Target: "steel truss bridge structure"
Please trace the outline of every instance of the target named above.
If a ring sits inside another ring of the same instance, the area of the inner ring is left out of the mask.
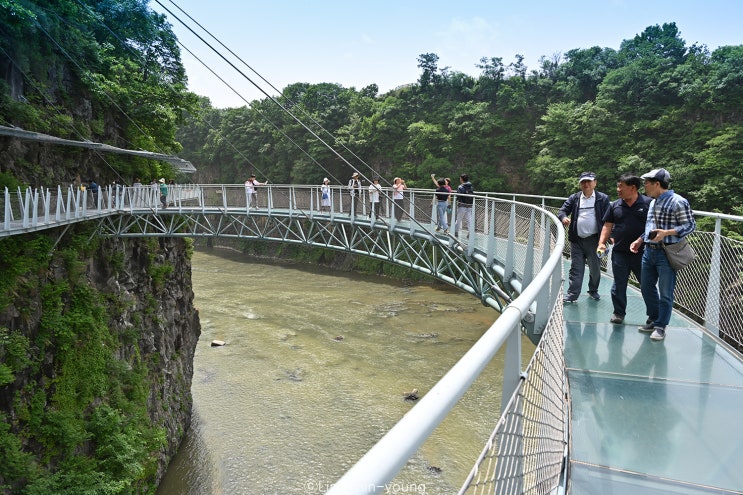
[[[728,470],[711,480],[690,468],[688,472],[658,471],[614,458],[603,458],[594,426],[571,416],[572,409],[600,416],[604,411],[594,405],[589,386],[607,379],[615,387],[619,377],[633,377],[621,392],[626,393],[638,380],[692,383],[708,395],[722,388],[725,399],[705,405],[715,411],[741,410],[743,399],[729,399],[728,391],[743,391],[743,360],[728,344],[743,349],[740,271],[743,247],[720,234],[722,221],[741,222],[743,218],[703,213],[716,221],[716,232],[695,234],[692,241],[699,255],[693,266],[680,274],[676,301],[687,316],[671,322],[715,349],[714,355],[730,372],[713,383],[686,376],[648,377],[621,366],[611,373],[581,359],[581,341],[572,337],[594,324],[594,336],[615,335],[616,328],[595,322],[601,306],[586,309],[562,308],[565,231],[554,214],[562,199],[492,194],[477,195],[457,237],[435,229],[436,207],[432,190],[407,190],[403,210],[384,193],[380,213],[370,211],[364,190],[356,203],[345,188],[331,188],[329,206],[324,206],[319,186],[281,185],[259,186],[257,198],[240,185],[184,185],[171,187],[163,198],[155,187],[101,187],[97,193],[69,188],[5,191],[1,212],[0,237],[51,229],[63,236],[68,225],[78,222],[95,222],[97,235],[124,237],[185,237],[230,238],[299,244],[363,255],[409,267],[464,290],[501,313],[494,323],[456,365],[373,447],[327,492],[336,495],[380,493],[446,416],[501,347],[505,346],[502,414],[460,494],[571,493],[578,495],[621,489],[625,493],[737,493],[743,486],[740,470]],[[739,461],[743,433],[738,429],[720,438],[716,460],[730,466]],[[521,361],[521,332],[525,332],[539,346],[525,369]],[[715,432],[693,430],[684,435],[702,446]],[[603,436],[612,436],[611,420],[602,420]],[[451,214],[452,222],[461,213],[455,199]],[[627,352],[621,345],[607,351],[620,356]],[[652,395],[637,398],[640,404],[652,404]],[[571,381],[580,387],[571,395]]]

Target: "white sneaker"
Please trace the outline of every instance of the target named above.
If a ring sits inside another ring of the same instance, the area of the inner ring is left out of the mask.
[[[650,335],[650,339],[656,341],[660,341],[664,340],[665,336],[665,329],[661,327],[655,327],[654,332]]]

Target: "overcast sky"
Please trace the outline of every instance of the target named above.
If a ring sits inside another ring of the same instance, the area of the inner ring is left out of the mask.
[[[522,54],[530,70],[537,69],[540,56],[552,57],[572,49],[596,46],[618,49],[623,40],[630,39],[652,25],[675,22],[687,46],[694,44],[706,45],[711,51],[720,46],[743,44],[743,0],[498,0],[407,0],[364,2],[349,0],[163,0],[149,0],[152,9],[166,14],[182,45],[182,59],[186,68],[191,91],[210,98],[213,106],[221,108],[242,106],[251,100],[263,98],[295,82],[319,83],[327,82],[360,89],[370,84],[377,84],[381,94],[402,85],[416,82],[420,74],[417,59],[423,53],[436,53],[439,57],[439,67],[476,76],[481,72],[476,66],[482,57],[501,57],[506,65],[514,61],[515,55]],[[243,75],[232,68],[169,13],[166,8],[197,31],[203,38],[229,58],[227,51],[189,20],[185,12],[252,68],[258,75],[230,57]],[[229,88],[185,49],[190,50],[233,88]]]

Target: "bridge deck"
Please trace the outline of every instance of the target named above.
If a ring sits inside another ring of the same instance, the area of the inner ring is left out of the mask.
[[[698,325],[677,313],[673,314],[664,342],[654,342],[636,328],[646,320],[644,303],[638,289],[629,288],[627,317],[623,326],[608,323],[612,310],[610,295],[611,279],[604,276],[600,287],[601,301],[591,301],[585,290],[578,303],[565,306],[565,356],[570,388],[572,424],[570,474],[571,494],[645,494],[740,493],[743,489],[743,467],[739,463],[743,455],[743,430],[740,426],[740,416],[743,409],[743,360]]]

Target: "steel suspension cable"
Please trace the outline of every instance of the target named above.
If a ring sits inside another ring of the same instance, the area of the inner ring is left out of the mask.
[[[172,0],[167,0],[172,4],[202,30],[207,34],[228,52],[252,72],[277,93],[281,95],[281,91],[277,88],[250,65],[195,19]],[[303,115],[309,119],[325,133],[333,139],[335,144],[339,144],[337,138],[320,123],[299,105],[287,97],[288,101],[300,109]],[[349,153],[370,171],[374,174],[381,177],[381,175],[345,145],[341,141],[340,146]],[[384,180],[389,185],[390,181]]]

